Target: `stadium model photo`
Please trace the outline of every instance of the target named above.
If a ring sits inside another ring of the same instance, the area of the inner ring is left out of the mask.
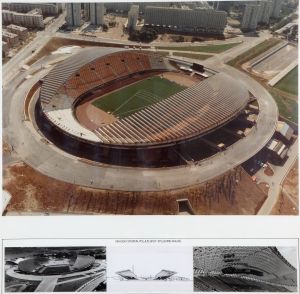
[[[9,247],[5,249],[5,292],[77,292],[106,291],[106,247]]]
[[[294,104],[282,108],[290,100],[278,98],[295,78],[296,43],[281,40],[268,31],[246,32],[246,20],[253,7],[242,2],[236,5],[222,1],[210,3],[201,1],[196,3],[152,3],[150,7],[145,3],[67,3],[25,4],[5,3],[2,10],[3,24],[7,32],[5,36],[12,42],[17,40],[13,32],[18,33],[19,41],[31,37],[35,37],[27,48],[23,40],[19,49],[12,49],[3,58],[3,163],[4,215],[27,214],[196,214],[298,214],[296,186],[297,172],[297,127],[294,114],[297,108]],[[230,25],[234,16],[243,28],[238,30]],[[26,30],[18,25],[30,26],[29,20],[39,21],[37,25]],[[279,80],[282,90],[274,90]],[[279,63],[275,62],[281,56],[287,56]],[[287,99],[297,99],[291,93]],[[37,10],[35,14],[30,13],[35,6]],[[231,15],[233,10],[239,14]]]

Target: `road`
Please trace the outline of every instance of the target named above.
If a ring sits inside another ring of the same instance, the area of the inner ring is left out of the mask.
[[[57,283],[58,278],[52,277],[46,277],[48,278],[44,278],[35,290],[35,292],[53,292],[54,289]]]
[[[298,138],[290,148],[288,152],[288,159],[283,166],[277,166],[271,165],[274,172],[273,176],[269,177],[261,173],[257,176],[261,180],[268,183],[270,187],[268,192],[268,196],[266,200],[258,212],[259,215],[265,215],[270,214],[278,199],[280,195],[282,188],[282,184],[285,178],[290,170],[294,164],[298,156]],[[292,201],[296,207],[298,204]]]
[[[78,287],[77,291],[82,291],[87,290],[91,291],[95,289],[98,285],[106,280],[105,269],[101,264],[97,267],[90,270],[81,271],[73,273],[57,275],[34,275],[18,273],[15,268],[11,268],[6,271],[6,274],[11,277],[15,278],[19,280],[32,281],[41,281],[35,290],[35,292],[53,292],[56,286],[69,283],[76,282],[87,279],[87,278],[94,277],[93,279]],[[61,280],[59,283],[58,280],[60,278],[69,278],[71,279]]]
[[[32,53],[33,49],[36,52],[42,47],[53,37],[60,26],[64,23],[65,19],[65,13],[63,13],[48,26],[42,31],[37,32],[37,35],[34,40],[21,49],[20,51],[3,66],[3,78],[2,82],[4,86],[8,84],[12,78],[18,73],[20,68],[26,63],[29,57],[32,57]]]
[[[261,32],[259,36],[255,37],[243,37],[239,39],[243,41],[242,42],[241,44],[230,49],[215,55],[211,58],[208,61],[211,66],[219,66],[222,64],[226,63],[232,59],[243,53],[262,42],[271,37],[270,33],[266,32]]]
[[[6,269],[6,274],[14,278],[23,280],[36,281],[41,281],[45,279],[53,279],[66,278],[66,277],[70,278],[74,277],[74,279],[78,279],[75,277],[81,277],[82,275],[91,276],[96,275],[103,272],[104,271],[106,267],[105,263],[102,263],[97,265],[98,266],[88,270],[83,270],[79,272],[74,272],[55,275],[43,275],[29,274],[25,273],[17,272],[17,267],[12,267],[7,270]],[[59,284],[63,283],[63,281],[62,280]]]

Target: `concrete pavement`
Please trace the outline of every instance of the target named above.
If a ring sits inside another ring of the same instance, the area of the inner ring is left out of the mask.
[[[57,283],[58,278],[52,277],[47,277],[49,278],[44,278],[35,290],[35,292],[53,292],[54,289]]]
[[[3,65],[3,72],[2,81],[3,85],[8,84],[12,78],[17,74],[22,66],[27,62],[28,58],[32,58],[32,52],[34,49],[36,54],[39,49],[45,45],[51,38],[56,32],[59,27],[64,23],[65,19],[65,14],[61,14],[59,17],[44,30],[38,32],[34,40],[28,44],[23,48],[11,59],[7,63]]]
[[[91,269],[72,273],[66,273],[58,275],[44,275],[24,274],[16,272],[16,268],[11,268],[6,271],[6,274],[11,277],[21,280],[30,281],[35,281],[40,282],[34,292],[53,292],[56,286],[68,283],[77,282],[86,279],[90,277],[95,277],[93,279],[80,286],[79,285],[77,290],[81,290],[88,289],[91,291],[95,289],[102,282],[106,281],[105,268],[101,264],[96,268]],[[65,280],[58,282],[59,278],[64,278]],[[69,277],[71,279],[65,279]]]
[[[262,215],[270,214],[277,201],[279,196],[282,189],[282,185],[285,178],[297,159],[298,155],[298,138],[290,148],[288,152],[288,159],[282,167],[272,165],[272,168],[275,174],[271,177],[265,178],[264,181],[268,181],[270,187],[268,193],[268,197],[260,209],[257,214]],[[293,200],[292,202],[295,204]]]

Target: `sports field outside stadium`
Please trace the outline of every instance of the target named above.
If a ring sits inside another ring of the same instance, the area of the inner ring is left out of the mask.
[[[129,86],[114,92],[106,95],[94,101],[92,104],[97,107],[106,112],[110,113],[119,118],[123,118],[150,105],[160,101],[186,88],[186,87],[158,76],[154,76],[133,84]]]

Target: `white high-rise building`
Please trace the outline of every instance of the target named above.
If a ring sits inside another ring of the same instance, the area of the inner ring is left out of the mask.
[[[132,5],[128,13],[128,22],[127,27],[129,30],[131,29],[135,30],[139,14],[139,6],[137,5]]]
[[[278,18],[279,17],[282,4],[282,0],[273,0],[273,7],[271,16],[274,18]]]
[[[256,4],[246,4],[244,10],[243,16],[241,24],[241,28],[245,30],[254,30],[256,29],[259,18],[261,6]]]
[[[104,4],[102,3],[89,3],[89,7],[90,7],[89,11],[90,15],[90,20],[91,24],[98,25],[103,25],[104,23],[104,9],[105,11]]]
[[[65,10],[66,6],[66,3],[58,3],[56,4],[58,8],[58,12],[61,13]]]
[[[264,0],[259,2],[260,7],[259,12],[258,23],[261,23],[268,24],[269,22],[270,17],[272,12],[273,6],[273,4],[271,0]]]
[[[150,26],[158,26],[162,27],[164,26],[177,31],[196,32],[223,33],[225,27],[227,22],[226,15],[228,14],[224,11],[216,11],[212,9],[187,9],[163,7],[157,7],[147,6],[145,10],[145,19],[144,24]]]
[[[89,21],[90,19],[90,3],[85,3],[83,4],[84,6],[84,15],[85,21]]]
[[[69,26],[80,26],[82,25],[81,14],[81,3],[66,3],[66,8],[67,12],[66,19],[66,24]]]

